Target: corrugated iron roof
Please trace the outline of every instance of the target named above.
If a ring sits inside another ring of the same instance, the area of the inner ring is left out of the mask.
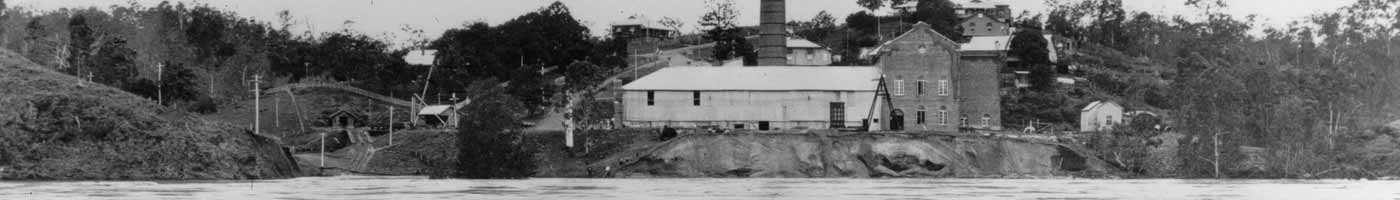
[[[433,65],[435,60],[436,50],[416,50],[414,51],[410,51],[406,56],[405,54],[404,59],[408,64],[417,65]]]
[[[1005,51],[1009,50],[1010,43],[1012,38],[1009,34],[1004,36],[979,36],[971,37],[969,42],[961,45],[960,51]]]
[[[643,17],[638,17],[634,16],[627,19],[622,20],[614,21],[609,25],[614,26],[630,26],[635,25],[640,26],[651,29],[671,30],[672,29],[662,26],[659,22]]]
[[[623,90],[675,90],[698,91],[875,91],[881,71],[876,67],[796,67],[768,66],[766,67],[672,67],[663,69],[622,87]]]
[[[1111,105],[1118,106],[1118,104],[1110,101],[1096,101],[1091,103],[1081,110],[1081,112],[1085,112],[1107,105]]]
[[[441,115],[447,111],[451,109],[452,105],[431,105],[423,108],[418,114],[419,115]]]
[[[992,0],[969,0],[965,1],[961,1],[955,2],[962,8],[995,8],[999,5],[1010,5],[1010,4],[998,1]]]
[[[824,48],[820,45],[805,39],[797,39],[789,38],[786,42],[786,46],[789,48]]]

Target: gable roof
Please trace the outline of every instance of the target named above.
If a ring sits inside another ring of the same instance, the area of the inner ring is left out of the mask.
[[[883,43],[877,47],[868,52],[870,56],[877,55],[881,52],[888,48],[888,46],[893,45],[895,41],[901,40],[908,36],[912,33],[919,31],[926,31],[934,35],[935,39],[935,43],[942,43],[953,44],[955,49],[958,47],[956,42],[950,39],[943,34],[936,31],[932,29],[930,25],[924,22],[918,22],[909,30],[899,36],[892,39]]]
[[[798,39],[790,38],[786,40],[786,46],[789,48],[824,48],[820,45],[805,39]]]
[[[1082,109],[1081,112],[1086,112],[1106,106],[1113,105],[1111,106],[1116,106],[1121,108],[1121,106],[1111,101],[1096,101],[1091,103],[1087,106]]]
[[[683,91],[874,91],[877,86],[877,80],[881,75],[878,67],[803,67],[765,66],[763,67],[671,67],[662,69],[652,74],[648,75],[622,87],[623,90],[634,91],[644,90]]]

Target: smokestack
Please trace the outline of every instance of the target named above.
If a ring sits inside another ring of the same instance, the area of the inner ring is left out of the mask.
[[[758,56],[757,61],[759,66],[787,66],[786,53],[785,0],[761,0],[760,32],[760,36],[757,43],[758,49]]]

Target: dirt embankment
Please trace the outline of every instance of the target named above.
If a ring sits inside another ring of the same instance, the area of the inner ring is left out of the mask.
[[[1082,154],[1072,148],[1056,144],[971,136],[896,134],[861,134],[834,136],[825,136],[813,134],[696,134],[619,153],[589,165],[590,173],[600,177],[1044,177],[1059,176],[1098,177],[1113,176],[1119,172],[1103,162]]]
[[[126,180],[171,179],[245,179],[293,177],[297,175],[297,167],[288,154],[272,139],[255,135],[237,126],[209,121],[188,113],[158,105],[152,101],[120,90],[59,73],[33,63],[7,50],[0,50],[0,95],[0,116],[0,179],[52,179],[65,180],[88,179]]]

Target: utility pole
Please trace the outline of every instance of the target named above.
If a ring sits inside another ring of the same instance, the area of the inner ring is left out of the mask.
[[[388,129],[389,133],[389,146],[393,146],[394,124],[394,119],[393,121],[394,112],[394,108],[393,106],[389,106],[389,121],[388,125],[389,125]]]
[[[260,85],[261,79],[260,81],[261,76],[256,74],[252,76],[254,85],[253,91],[255,98],[255,102],[254,115],[255,113],[254,131],[255,135],[260,134],[260,92]]]
[[[323,130],[320,133],[320,167],[323,168],[325,167],[325,150],[326,146],[325,145],[325,140],[326,134]]]
[[[161,63],[157,65],[157,73],[158,73],[157,77],[158,95],[157,94],[158,100],[158,104],[164,105],[163,102],[163,67],[164,65],[165,64]]]

